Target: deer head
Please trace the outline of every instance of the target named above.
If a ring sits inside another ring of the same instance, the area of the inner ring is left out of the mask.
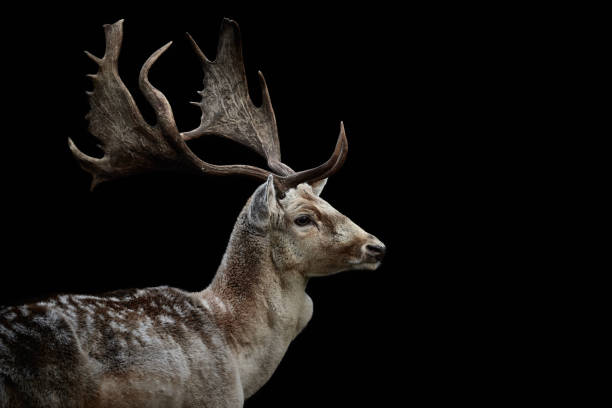
[[[282,199],[278,198],[272,175],[269,180],[257,189],[247,204],[246,211],[249,226],[254,231],[267,237],[273,262],[279,270],[298,270],[307,277],[327,275],[350,269],[377,269],[385,253],[385,247],[377,238],[367,233],[347,217],[335,209],[319,196],[327,179],[312,183],[302,183],[287,191]]]
[[[172,170],[202,174],[225,175],[244,175],[264,181],[250,198],[236,224],[255,236],[265,237],[270,246],[273,262],[280,268],[299,269],[306,277],[326,275],[349,269],[377,269],[386,249],[378,239],[367,233],[321,198],[320,194],[328,178],[340,169],[346,158],[348,146],[343,123],[331,158],[316,168],[296,172],[281,161],[277,127],[268,89],[263,75],[259,72],[263,104],[259,107],[254,106],[249,96],[242,55],[239,29],[237,23],[226,19],[222,24],[216,60],[209,60],[191,37],[187,35],[201,62],[204,73],[204,89],[198,93],[202,96],[201,102],[191,102],[202,109],[201,123],[195,130],[181,133],[177,128],[169,101],[148,81],[148,73],[152,65],[171,44],[167,44],[152,54],[142,67],[139,78],[140,89],[153,108],[158,122],[153,127],[145,122],[131,95],[119,77],[117,63],[123,35],[122,20],[112,25],[105,25],[106,49],[103,59],[86,54],[99,65],[99,70],[92,78],[94,87],[90,95],[89,130],[101,143],[105,156],[97,158],[84,155],[69,138],[70,149],[82,168],[93,175],[92,189],[101,182],[140,173],[159,170]],[[245,145],[264,157],[270,170],[246,165],[216,165],[205,162],[190,150],[186,142],[207,135],[219,135]]]

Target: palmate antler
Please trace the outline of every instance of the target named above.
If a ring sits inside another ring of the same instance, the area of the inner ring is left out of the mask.
[[[277,189],[282,193],[302,182],[314,182],[330,176],[341,167],[346,157],[348,146],[342,123],[335,149],[329,160],[318,167],[296,173],[280,161],[280,149],[275,118],[266,84],[263,75],[259,73],[263,96],[262,107],[255,107],[249,97],[242,55],[239,28],[235,22],[225,19],[222,25],[216,61],[210,62],[189,35],[191,43],[201,59],[204,72],[204,90],[200,92],[203,100],[197,104],[203,109],[200,127],[182,134],[178,131],[170,105],[165,96],[148,81],[148,73],[152,65],[171,44],[167,44],[152,54],[143,65],[139,78],[140,89],[153,108],[157,121],[156,126],[150,126],[143,118],[130,93],[119,77],[117,64],[123,37],[123,19],[111,25],[105,25],[106,50],[103,59],[86,54],[99,65],[99,71],[92,77],[94,88],[89,94],[90,111],[86,117],[89,121],[89,130],[100,142],[104,155],[100,158],[87,156],[69,139],[70,149],[82,168],[93,175],[91,189],[101,182],[141,173],[162,170],[174,170],[201,174],[224,175],[244,175],[263,180],[273,173]],[[185,142],[209,133],[229,138],[250,148],[265,158],[272,172],[250,165],[216,165],[205,162],[193,153]]]

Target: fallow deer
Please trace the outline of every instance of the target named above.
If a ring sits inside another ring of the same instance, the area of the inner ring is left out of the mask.
[[[250,100],[243,63],[239,29],[235,21],[223,20],[215,62],[207,59],[192,38],[188,37],[204,69],[204,89],[201,93],[201,123],[195,130],[179,133],[167,98],[148,81],[149,69],[171,43],[154,52],[142,66],[138,85],[155,112],[157,123],[153,127],[144,120],[131,95],[119,77],[117,65],[123,35],[122,20],[105,27],[106,50],[102,59],[87,53],[99,66],[90,94],[89,130],[100,142],[104,155],[100,158],[87,156],[69,139],[69,147],[81,167],[93,176],[92,188],[101,182],[155,170],[174,170],[198,174],[250,176],[263,182],[252,194],[237,219],[225,253],[211,284],[196,294],[165,286],[114,292],[104,295],[60,295],[36,303],[4,308],[0,313],[0,407],[239,407],[271,377],[290,344],[311,318],[314,305],[305,290],[309,278],[355,269],[376,270],[384,256],[385,246],[319,197],[328,177],[337,172],[347,156],[347,142],[343,124],[331,159],[316,168],[297,172],[281,162],[276,122],[265,80],[259,72],[263,104],[257,108]],[[192,153],[185,141],[214,133],[247,146],[265,158],[270,171],[247,165],[212,165]]]

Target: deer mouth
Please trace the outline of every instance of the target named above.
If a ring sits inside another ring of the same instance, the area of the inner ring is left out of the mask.
[[[376,269],[382,263],[384,256],[384,250],[382,253],[378,252],[372,253],[367,253],[361,263],[363,264],[370,265],[374,265]]]
[[[351,262],[352,264],[353,269],[362,270],[375,270],[381,265],[381,261],[369,257],[367,258],[359,261]]]

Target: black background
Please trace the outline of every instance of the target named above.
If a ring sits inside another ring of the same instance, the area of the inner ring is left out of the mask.
[[[529,199],[512,194],[530,154],[516,156],[517,146],[528,153],[534,128],[528,126],[539,97],[537,86],[526,98],[527,85],[538,81],[538,60],[545,51],[534,37],[524,38],[530,24],[529,11],[444,6],[392,8],[382,4],[331,9],[331,3],[252,8],[195,3],[134,6],[123,4],[57,6],[7,12],[4,17],[19,28],[5,26],[2,56],[3,119],[15,127],[2,135],[4,230],[2,286],[0,304],[24,303],[55,293],[96,293],[122,288],[167,285],[199,291],[209,283],[218,265],[236,216],[258,183],[247,179],[155,174],[106,183],[89,193],[89,177],[73,160],[67,146],[68,136],[87,152],[95,152],[84,116],[89,109],[85,91],[92,87],[85,75],[97,69],[82,50],[101,56],[104,50],[103,24],[125,18],[120,74],[147,119],[153,115],[137,88],[137,73],[148,55],[170,40],[175,42],[151,70],[150,81],[168,97],[181,132],[198,126],[200,112],[187,101],[198,100],[196,91],[202,89],[200,65],[183,35],[188,30],[210,58],[214,57],[221,17],[233,18],[240,24],[248,79],[254,101],[260,102],[256,71],[265,73],[276,113],[284,161],[296,170],[312,167],[328,159],[343,119],[351,148],[344,168],[329,181],[322,197],[388,245],[388,257],[376,272],[352,272],[310,281],[308,291],[314,302],[314,319],[294,342],[272,379],[245,406],[398,406],[419,401],[420,406],[452,401],[488,404],[522,399],[527,393],[541,388],[547,350],[538,337],[546,320],[534,316],[532,295],[541,283],[529,273],[537,265],[523,263],[535,249],[529,240],[515,241]],[[248,163],[263,166],[263,161],[245,148],[213,137],[190,144],[198,155],[211,163]]]

